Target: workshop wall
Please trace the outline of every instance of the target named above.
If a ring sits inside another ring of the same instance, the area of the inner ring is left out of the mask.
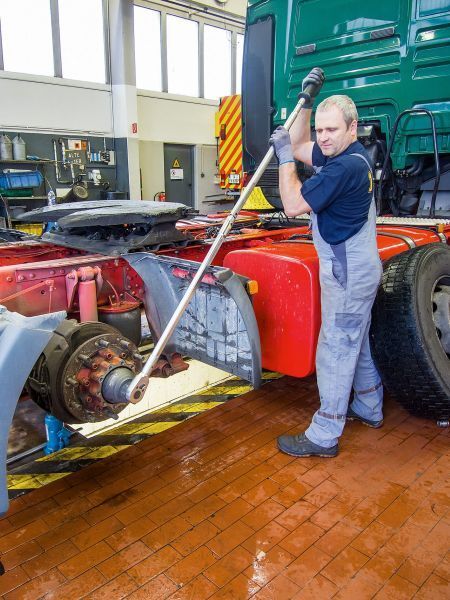
[[[138,91],[138,106],[140,163],[142,194],[143,199],[153,199],[154,195],[164,189],[164,142],[186,144],[195,146],[194,163],[194,183],[195,207],[202,212],[211,212],[215,203],[217,209],[223,209],[221,203],[224,199],[224,194],[214,180],[216,158],[214,125],[218,102],[214,101],[177,96],[170,94],[163,94]],[[204,152],[203,148],[210,148],[209,152]]]
[[[199,5],[203,5],[214,9],[216,13],[219,10],[238,16],[245,17],[246,14],[247,0],[226,0],[223,2],[218,2],[215,0],[195,0],[195,4]],[[165,0],[148,0],[153,4],[164,4]],[[192,6],[192,13],[195,14],[195,6]]]
[[[28,210],[46,205],[47,201],[44,197],[51,187],[57,194],[58,198],[63,198],[70,192],[73,182],[70,168],[64,168],[62,164],[63,160],[62,147],[58,140],[62,141],[67,148],[69,139],[79,139],[89,144],[92,153],[98,153],[105,149],[114,150],[114,139],[110,137],[100,137],[62,133],[37,133],[18,129],[6,131],[10,138],[20,131],[22,137],[26,144],[26,156],[34,156],[42,160],[49,160],[49,163],[2,163],[1,169],[39,169],[46,180],[39,189],[34,189],[32,198],[25,197],[9,201],[11,205],[23,205]],[[116,169],[114,164],[107,165],[97,160],[95,155],[90,163],[88,159],[83,170],[75,166],[74,171],[75,176],[83,174],[81,180],[87,184],[90,200],[100,199],[104,188],[102,184],[108,183],[111,190],[116,189]],[[93,170],[100,172],[101,181],[95,186],[88,174]],[[54,157],[54,140],[56,144],[59,175],[58,182],[55,168]],[[113,163],[117,159],[115,155]]]
[[[103,150],[105,145],[108,149],[114,149],[110,86],[105,85],[74,82],[70,80],[0,71],[0,96],[2,100],[2,109],[0,113],[0,131],[7,133],[12,139],[19,131],[26,143],[26,153],[44,159],[54,160],[53,140],[61,139],[67,144],[68,139],[78,138],[90,142],[92,152]],[[35,196],[47,193],[49,186],[58,190],[60,198],[64,195],[64,189],[69,192],[71,175],[69,170],[61,168],[61,179],[67,183],[57,183],[54,163],[39,167],[48,180],[42,189],[33,191]],[[96,162],[87,165],[87,170],[99,169],[103,182],[109,182],[111,189],[116,189],[116,168]],[[102,188],[89,182],[89,199],[100,199]],[[30,209],[45,204],[45,201],[21,200],[20,204],[26,205]],[[62,160],[61,149],[57,143],[58,160]],[[18,168],[18,166],[3,164],[1,168]],[[35,168],[29,163],[25,168]]]
[[[139,139],[143,141],[147,140],[191,144],[215,144],[214,129],[214,120],[218,105],[218,101],[213,101],[153,92],[147,92],[138,90],[138,99]]]
[[[0,117],[0,130],[12,135],[20,131],[27,143],[27,153],[53,159],[52,138],[79,137],[90,140],[94,150],[99,144],[103,148],[103,135],[110,141],[113,130],[110,87],[105,85],[90,85],[86,87],[80,82],[69,82],[48,77],[41,77],[0,72],[0,94],[2,98],[2,109]],[[219,104],[215,101],[137,90],[139,150],[142,154],[139,159],[142,185],[142,198],[153,199],[154,194],[164,189],[163,142],[184,143],[198,146],[215,144],[214,129],[214,116]],[[116,187],[116,174],[114,169],[108,168],[108,172],[102,173],[102,177],[111,182],[111,189],[126,189],[126,182],[119,179]],[[126,162],[126,152],[116,147],[116,164]],[[55,186],[54,168],[46,167],[51,185]],[[100,189],[92,186],[92,199],[100,198]],[[203,196],[199,200],[199,207],[204,200]],[[65,186],[58,184],[58,189]],[[220,192],[217,185],[215,192]]]
[[[147,200],[153,200],[155,195],[164,190],[165,185],[164,174],[164,146],[163,142],[141,141],[139,143],[139,154],[141,178],[142,199]]]
[[[108,85],[85,84],[64,79],[11,73],[0,71],[0,96],[2,100],[2,108],[0,114],[0,129],[29,129],[53,131],[69,131],[111,136],[112,132],[111,99],[110,89]]]
[[[246,14],[247,0],[229,0],[225,3],[219,3],[214,0],[201,0],[197,3],[204,5],[209,6],[216,9],[220,8],[227,12],[244,17]]]
[[[108,146],[116,150],[116,167],[102,171],[102,178],[109,181],[112,189],[128,190],[129,148],[123,134],[117,131],[118,124],[113,114],[111,85],[90,83],[50,77],[16,73],[0,70],[0,96],[2,100],[2,109],[0,113],[0,132],[5,132],[12,137],[20,131],[28,144],[27,153],[53,159],[52,139],[62,137],[90,139],[94,149],[100,144],[103,148],[103,137],[108,138]],[[137,122],[139,142],[132,158],[139,166],[143,198],[148,199],[164,189],[163,142],[187,144],[197,147],[195,157],[203,146],[215,146],[214,123],[218,102],[209,100],[134,89],[136,94],[138,114]],[[227,13],[244,16],[246,0],[230,0],[222,6],[213,0],[196,2],[219,11],[222,7]],[[220,193],[220,188],[208,179],[196,187],[198,208],[202,206],[207,196],[211,198]],[[54,168],[46,166],[46,174],[52,186],[65,187],[54,180]],[[94,186],[92,198],[97,198],[101,190]],[[130,165],[131,172],[136,180],[138,171]],[[196,177],[201,177],[200,166],[196,165]],[[116,136],[115,147],[109,143]],[[127,121],[126,128],[130,129],[132,124]],[[214,161],[209,166],[213,169]]]

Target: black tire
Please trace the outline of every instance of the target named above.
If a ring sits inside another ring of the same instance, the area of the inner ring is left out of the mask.
[[[374,306],[371,333],[371,345],[374,358],[385,386],[400,403],[414,415],[445,421],[450,419],[450,361],[447,335],[445,348],[441,340],[442,335],[435,322],[438,315],[442,319],[442,309],[437,315],[435,299],[444,293],[444,301],[450,291],[450,247],[436,243],[414,249],[396,256],[385,263],[382,281]]]

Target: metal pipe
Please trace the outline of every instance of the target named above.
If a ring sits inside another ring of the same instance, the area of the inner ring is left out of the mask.
[[[221,246],[223,241],[231,229],[237,216],[274,156],[274,150],[271,145],[243,193],[224,222],[215,240],[192,280],[181,301],[154,348],[152,353],[145,364],[141,372],[136,375],[128,386],[126,394],[127,398],[130,402],[138,402],[147,388],[150,374],[164,348],[172,335],[178,324],[206,270],[211,264]],[[297,117],[306,99],[302,96],[293,111],[285,122],[284,127],[289,130]]]
[[[59,164],[57,152],[56,140],[54,138],[53,141],[53,148],[54,156],[55,170],[55,174],[56,182],[65,185],[71,184],[73,182],[67,181],[69,180],[65,181],[61,179],[61,174],[59,168]]]
[[[9,465],[14,463],[26,457],[39,451],[44,449],[47,443],[43,443],[39,445],[26,450],[22,452],[12,456],[6,460],[6,464]]]
[[[406,170],[408,176],[415,176],[421,173],[422,172],[425,159],[424,155],[422,155],[414,161],[412,165],[408,168]]]
[[[436,172],[435,182],[430,207],[430,217],[434,219],[435,213],[435,206],[437,193],[440,181],[440,167],[437,137],[434,114],[427,109],[419,108],[417,109],[408,109],[401,112],[397,117],[394,123],[385,158],[382,168],[377,196],[377,216],[379,216],[381,212],[382,202],[382,185],[395,138],[400,120],[406,115],[411,115],[424,114],[429,116],[431,124]]]

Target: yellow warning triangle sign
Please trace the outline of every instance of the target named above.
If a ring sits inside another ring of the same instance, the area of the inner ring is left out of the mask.
[[[173,163],[172,168],[180,168],[181,166],[179,160],[176,158]]]

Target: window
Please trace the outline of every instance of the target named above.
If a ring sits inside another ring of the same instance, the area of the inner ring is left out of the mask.
[[[205,98],[215,99],[232,94],[231,93],[231,32],[220,28],[205,25],[204,32],[204,92]]]
[[[4,65],[5,70],[41,75],[54,76],[53,49],[50,6],[50,0],[0,0],[0,12]]]
[[[145,8],[134,6],[134,13],[135,56],[136,70],[136,83],[137,87],[149,90],[162,91],[161,58],[161,16],[159,12]]]
[[[101,83],[105,83],[105,65],[104,28],[102,0],[58,0],[59,14],[62,71],[63,78],[68,78]],[[38,36],[39,46],[42,35],[40,31]]]
[[[439,14],[446,13],[450,11],[450,0],[419,0],[418,4],[418,8],[419,18],[423,18],[427,16],[433,16]]]
[[[167,51],[168,73],[168,92],[178,94],[194,96],[199,97],[199,63],[198,50],[199,46],[198,37],[198,23],[190,20],[171,15],[167,15]]]
[[[242,75],[243,57],[244,35],[240,34],[237,34],[236,60],[236,93],[241,94]]]

